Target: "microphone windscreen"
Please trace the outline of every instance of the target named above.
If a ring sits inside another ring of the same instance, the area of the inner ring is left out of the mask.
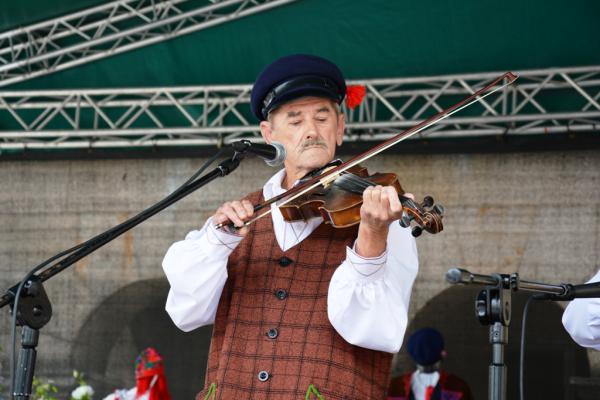
[[[282,165],[285,160],[286,156],[286,152],[284,147],[281,143],[272,141],[274,142],[269,143],[275,148],[276,152],[276,154],[275,158],[271,159],[272,160],[265,159],[265,163],[270,166],[272,167],[276,167]]]
[[[449,270],[448,270],[445,275],[447,282],[454,284],[460,283],[462,280],[462,271],[458,268],[453,268]]]

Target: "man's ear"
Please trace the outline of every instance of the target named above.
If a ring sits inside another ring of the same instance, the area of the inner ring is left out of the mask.
[[[345,118],[344,114],[340,112],[338,116],[338,130],[336,133],[336,142],[339,147],[342,144],[345,130]]]
[[[266,143],[270,144],[272,141],[272,124],[268,121],[261,121],[259,125],[262,137],[264,138]]]

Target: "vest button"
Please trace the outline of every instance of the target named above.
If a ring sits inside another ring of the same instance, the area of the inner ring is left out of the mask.
[[[286,267],[293,263],[293,262],[294,261],[289,258],[284,256],[279,259],[279,265],[283,267]]]
[[[269,373],[266,371],[261,371],[258,373],[258,377],[259,381],[264,382],[268,380],[269,378]]]
[[[281,300],[283,300],[287,298],[288,294],[284,289],[277,289],[275,293],[276,297]]]
[[[277,338],[278,334],[278,329],[274,328],[272,328],[268,330],[267,334],[268,338],[273,339]]]

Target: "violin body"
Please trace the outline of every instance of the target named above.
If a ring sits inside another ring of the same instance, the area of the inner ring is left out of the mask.
[[[309,219],[321,216],[325,222],[336,228],[346,228],[358,224],[360,220],[360,209],[363,201],[362,194],[350,192],[335,184],[330,184],[323,187],[319,187],[288,203],[279,207],[284,219],[289,222]],[[355,166],[346,171],[358,177],[365,178],[376,185],[385,186],[394,186],[400,195],[405,194],[396,175],[392,173],[377,173],[369,175],[367,169],[361,166]]]

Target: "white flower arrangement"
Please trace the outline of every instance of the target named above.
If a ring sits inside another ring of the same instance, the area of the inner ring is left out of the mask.
[[[83,374],[76,370],[73,371],[73,376],[79,385],[77,388],[72,391],[70,400],[93,400],[94,391],[92,387],[85,382]]]
[[[74,400],[91,400],[93,395],[94,395],[94,391],[92,387],[88,385],[84,385],[78,387],[72,391],[71,395],[71,399]]]

